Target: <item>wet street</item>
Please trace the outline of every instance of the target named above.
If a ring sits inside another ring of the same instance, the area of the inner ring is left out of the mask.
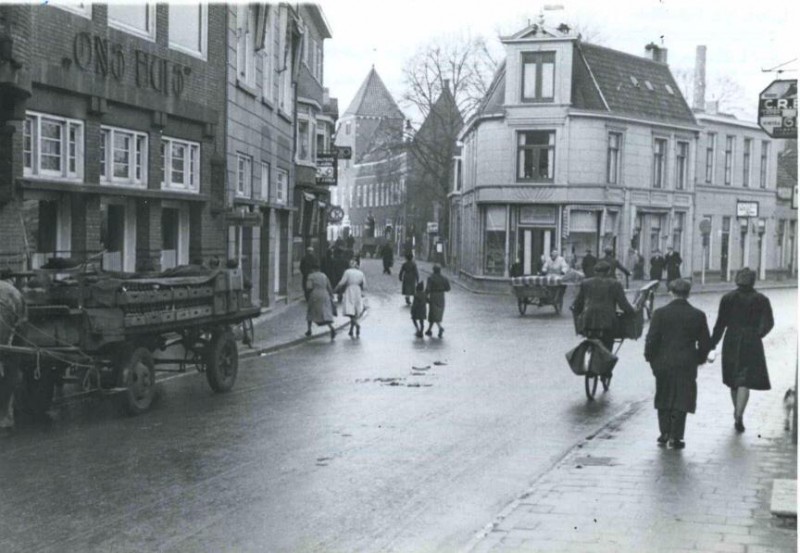
[[[653,379],[642,354],[644,340],[623,343],[610,391],[591,403],[586,401],[582,379],[570,373],[563,354],[577,343],[569,311],[557,316],[550,307],[531,308],[520,318],[513,296],[474,295],[456,286],[447,298],[444,339],[416,338],[395,276],[381,276],[378,261],[366,260],[370,308],[357,341],[340,332],[334,341],[321,338],[281,352],[241,361],[238,383],[230,394],[213,395],[202,375],[192,374],[162,383],[159,400],[151,412],[134,418],[112,415],[86,421],[64,421],[47,428],[27,428],[0,443],[0,552],[225,551],[250,552],[456,551],[579,441],[632,404],[652,398]],[[766,342],[774,383],[793,382],[795,349],[796,290],[769,290],[777,326]],[[689,301],[706,311],[713,326],[720,294],[702,294]],[[720,382],[718,389],[700,389],[699,407],[705,394],[727,393]],[[716,415],[700,411],[689,423]],[[720,372],[719,361],[700,370]],[[776,386],[771,393],[779,400],[784,392]]]

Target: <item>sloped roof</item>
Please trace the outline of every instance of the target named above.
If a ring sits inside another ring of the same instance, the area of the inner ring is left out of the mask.
[[[503,60],[496,71],[492,82],[485,97],[476,112],[476,116],[492,114],[499,114],[503,112],[502,107],[505,101],[505,87],[506,61]]]
[[[611,112],[641,118],[666,122],[695,124],[695,120],[693,114],[666,64],[650,60],[646,58],[586,43],[579,43],[576,47],[573,70],[581,82],[578,87],[573,87],[573,107],[592,110],[603,109],[598,107],[599,93]],[[574,65],[580,63],[585,63],[588,75]]]
[[[431,111],[425,119],[416,134],[417,136],[429,133],[437,134],[443,131],[448,134],[453,129],[460,129],[463,125],[463,119],[450,89],[446,85],[432,106]]]
[[[403,119],[405,118],[383,82],[373,66],[361,85],[351,103],[343,114],[343,116],[351,115],[381,117],[399,118]]]

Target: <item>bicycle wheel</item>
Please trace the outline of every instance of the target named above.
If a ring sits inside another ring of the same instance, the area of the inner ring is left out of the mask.
[[[596,393],[598,382],[598,375],[594,373],[591,369],[593,350],[593,346],[590,342],[587,346],[583,359],[583,365],[585,372],[585,392],[588,400],[593,400]]]

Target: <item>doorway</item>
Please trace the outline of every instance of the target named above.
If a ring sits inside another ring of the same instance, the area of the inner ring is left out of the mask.
[[[518,241],[520,247],[520,255],[523,266],[523,274],[528,275],[538,273],[542,265],[542,257],[548,254],[553,248],[555,244],[554,240],[555,232],[555,228],[519,228]]]

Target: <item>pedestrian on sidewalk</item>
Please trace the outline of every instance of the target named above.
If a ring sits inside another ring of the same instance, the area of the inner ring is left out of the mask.
[[[409,252],[405,256],[406,260],[402,266],[399,275],[399,279],[402,283],[401,293],[405,296],[406,305],[411,305],[411,297],[414,295],[417,284],[420,280],[419,272],[416,264],[413,259],[413,254]]]
[[[644,280],[644,259],[642,255],[638,251],[634,251],[633,256],[633,261],[632,276],[633,280]]]
[[[342,295],[343,314],[350,318],[349,336],[352,338],[355,330],[355,337],[360,337],[360,325],[357,321],[364,311],[364,305],[362,297],[364,288],[366,281],[364,273],[359,269],[357,260],[355,258],[350,260],[350,266],[344,273],[341,280],[336,287],[336,291]]]
[[[724,335],[722,350],[722,373],[723,383],[729,387],[734,408],[735,429],[739,432],[744,432],[743,416],[749,399],[749,390],[767,390],[771,388],[762,340],[770,332],[774,325],[773,315],[769,299],[754,289],[756,273],[746,267],[738,272],[735,278],[737,289],[726,294],[721,298],[717,318],[711,338],[712,348],[715,348]]]
[[[387,242],[382,246],[381,253],[383,265],[383,274],[391,275],[391,269],[393,265],[394,260],[394,256],[393,249],[391,243]]]
[[[607,263],[610,268],[609,275],[610,276],[616,279],[618,270],[622,272],[627,278],[631,274],[629,270],[623,266],[616,257],[614,253],[614,249],[610,246],[606,246],[604,249],[604,257],[600,260]]]
[[[706,316],[702,311],[690,305],[688,299],[692,285],[684,279],[676,279],[668,285],[673,299],[670,303],[656,310],[653,314],[646,339],[644,357],[650,364],[656,383],[654,406],[657,410],[660,434],[657,441],[660,446],[668,443],[674,449],[685,448],[684,435],[687,413],[694,413],[696,408],[697,390],[696,382],[698,366],[704,363],[711,348]]]
[[[663,277],[663,273],[665,264],[664,258],[659,249],[655,249],[650,259],[650,279],[653,280],[661,281]]]
[[[425,291],[425,286],[423,282],[418,282],[417,285],[411,309],[411,317],[415,327],[417,337],[422,339],[425,326],[425,321],[427,314],[427,297]]]
[[[333,322],[336,311],[333,299],[333,291],[328,277],[320,271],[318,263],[311,266],[311,271],[308,276],[306,286],[308,291],[307,312],[307,329],[306,336],[312,336],[312,323],[316,323],[319,326],[329,326],[331,339],[335,338],[336,333],[333,326]]]
[[[308,302],[309,292],[306,286],[307,279],[314,267],[319,268],[320,266],[320,261],[314,253],[313,247],[308,247],[300,262],[299,268],[302,276],[302,286],[306,300]]]
[[[667,284],[676,279],[681,278],[680,270],[680,266],[682,263],[682,259],[679,253],[670,246],[667,248],[667,252],[664,257],[664,261],[667,274]]]
[[[427,300],[430,305],[428,316],[429,326],[425,334],[432,337],[432,328],[434,323],[438,326],[438,338],[443,337],[444,329],[442,323],[445,306],[445,293],[451,290],[449,280],[441,274],[441,267],[437,264],[433,266],[433,274],[428,278],[425,293],[426,291]]]
[[[581,265],[582,270],[584,274],[585,278],[590,278],[594,276],[594,269],[597,262],[597,258],[593,255],[591,249],[587,249],[585,255],[582,260]]]

